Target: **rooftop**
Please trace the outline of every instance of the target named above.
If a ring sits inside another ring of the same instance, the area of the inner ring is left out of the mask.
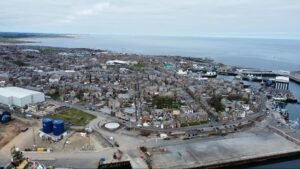
[[[16,87],[3,87],[5,88],[0,88],[0,95],[6,97],[13,97],[11,96],[15,97],[20,98],[35,94],[43,94],[40,92],[35,91],[22,88]]]
[[[275,80],[279,82],[289,82],[289,77],[281,76],[277,76]]]

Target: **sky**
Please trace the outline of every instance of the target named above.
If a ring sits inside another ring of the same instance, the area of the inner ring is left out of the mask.
[[[236,35],[271,36],[275,35],[286,36],[300,36],[300,0],[0,0],[0,31],[5,32],[33,32],[56,33],[85,34],[113,34],[136,35],[173,35],[184,36],[219,35]]]

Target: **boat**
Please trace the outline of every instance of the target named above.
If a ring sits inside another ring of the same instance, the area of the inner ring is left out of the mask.
[[[217,72],[207,72],[204,74],[202,74],[203,79],[204,77],[209,78],[213,78],[217,77]]]
[[[289,114],[286,109],[282,109],[281,108],[280,113],[284,118],[286,120],[288,120],[289,116]]]
[[[274,102],[275,101],[279,101],[283,102],[287,101],[287,98],[285,97],[273,97]]]
[[[289,103],[298,103],[298,99],[294,98],[287,98],[286,102],[287,101]]]

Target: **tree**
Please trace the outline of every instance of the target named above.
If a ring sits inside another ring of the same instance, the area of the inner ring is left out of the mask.
[[[84,95],[84,91],[83,90],[79,90],[79,91],[76,95],[75,97],[79,99],[80,101],[82,99]]]
[[[217,95],[212,95],[214,96],[210,99],[208,103],[218,112],[224,111],[225,109],[221,101],[222,99],[222,97]]]

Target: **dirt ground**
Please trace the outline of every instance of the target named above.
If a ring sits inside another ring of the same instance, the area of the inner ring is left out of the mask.
[[[3,147],[15,137],[20,133],[22,128],[30,127],[31,123],[30,121],[20,119],[16,117],[12,117],[15,119],[5,124],[1,123],[0,124],[0,150]]]
[[[10,144],[14,145],[21,149],[22,150],[24,150],[28,148],[32,148],[34,144],[37,148],[44,148],[48,149],[49,148],[54,152],[68,152],[89,151],[99,151],[104,149],[105,147],[103,145],[103,141],[98,139],[93,133],[88,136],[81,135],[81,133],[79,132],[72,131],[68,131],[67,130],[68,134],[67,138],[65,138],[57,142],[54,142],[50,140],[46,140],[42,139],[39,135],[39,131],[41,127],[37,125],[33,128],[29,128],[26,132],[19,134],[15,139],[10,141]]]
[[[103,147],[101,144],[100,140],[97,140],[97,139],[93,134],[84,136],[80,134],[82,133],[76,132],[71,137],[66,140],[66,144],[64,144],[64,151],[98,151],[103,149]]]

